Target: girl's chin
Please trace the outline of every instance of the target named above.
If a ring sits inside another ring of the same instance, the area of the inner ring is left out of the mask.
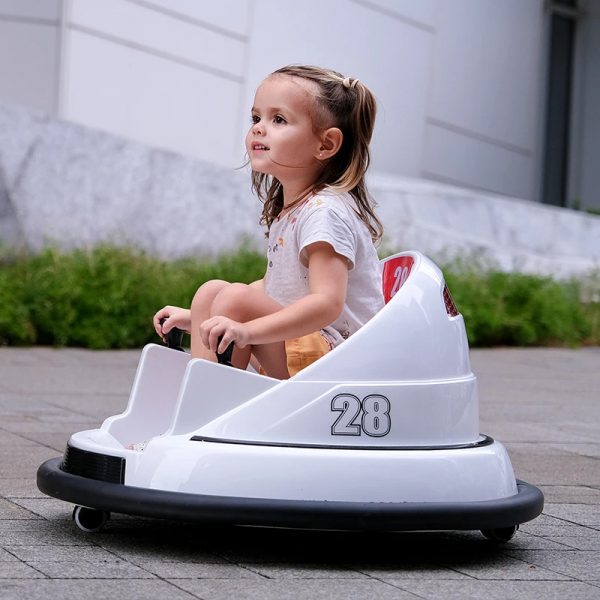
[[[251,167],[254,172],[266,174],[272,174],[273,166],[272,164],[266,164],[264,160],[255,160],[250,162]]]

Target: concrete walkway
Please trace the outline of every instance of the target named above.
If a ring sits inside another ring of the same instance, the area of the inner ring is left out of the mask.
[[[100,352],[69,350],[0,348],[0,599],[100,599],[117,597],[131,600],[152,598],[221,600],[348,599],[472,598],[503,599],[599,599],[600,591],[600,348],[575,350],[553,349],[500,349],[471,351],[472,363],[479,380],[481,404],[481,431],[506,444],[518,478],[540,486],[546,497],[544,514],[523,526],[511,542],[496,548],[477,532],[413,533],[381,535],[232,528],[226,530],[115,515],[102,533],[84,534],[70,521],[72,506],[38,493],[35,481],[37,467],[46,459],[62,454],[70,433],[98,426],[105,417],[121,411],[126,404],[139,352]]]

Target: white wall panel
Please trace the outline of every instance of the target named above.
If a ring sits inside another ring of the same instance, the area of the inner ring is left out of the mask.
[[[239,35],[246,35],[248,27],[248,20],[254,0],[132,0],[141,4],[152,5],[211,24],[215,26]],[[289,2],[294,0],[283,0]]]
[[[50,25],[31,23],[25,23],[0,19],[0,101],[22,104],[29,107],[52,113],[55,111],[56,97],[58,48],[57,37],[57,27]]]
[[[456,184],[504,194],[525,199],[529,195],[532,169],[532,161],[531,157],[476,139],[467,137],[459,133],[442,128],[432,124],[427,125],[423,176]]]
[[[35,18],[44,19],[59,19],[62,1],[60,0],[0,0],[0,15],[9,15],[15,17]]]
[[[342,0],[291,2],[279,2],[275,0],[262,0],[256,3],[250,45],[250,62],[246,100],[248,115],[256,87],[265,76],[277,68],[290,63],[307,63],[333,68],[347,75],[360,77],[372,89],[378,100],[379,110],[373,147],[374,168],[398,174],[415,175],[420,172],[424,120],[429,69],[431,33],[392,18],[358,3]]]
[[[413,21],[417,24],[427,27],[432,27],[435,22],[435,12],[437,4],[436,0],[353,0],[354,2],[386,11],[390,16]]]
[[[215,163],[238,166],[242,157],[235,154],[236,121],[240,84],[139,51],[76,31],[70,31],[69,50],[66,67],[69,73],[65,93],[64,117],[68,119],[162,148],[168,149]]]
[[[175,57],[227,73],[239,79],[243,74],[245,42],[148,8],[125,0],[73,0],[70,15],[70,23],[96,31]]]
[[[430,116],[440,120],[530,151],[535,146],[538,121],[535,115],[540,106],[540,87],[543,75],[540,71],[540,38],[543,25],[543,13],[542,0],[441,0],[439,4],[438,20],[435,39],[434,63],[429,109]]]

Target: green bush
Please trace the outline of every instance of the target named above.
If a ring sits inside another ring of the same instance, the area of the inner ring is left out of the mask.
[[[167,304],[188,306],[195,291],[205,281],[215,278],[248,283],[264,276],[265,256],[245,249],[211,261],[192,259],[164,262],[138,251],[104,246],[89,251],[79,250],[69,252],[47,249],[36,255],[11,255],[5,251],[0,257],[0,345],[30,345],[75,346],[93,348],[138,348],[156,339],[150,319],[157,309]],[[467,267],[457,261],[442,269],[454,300],[464,317],[471,346],[516,345],[522,346],[600,344],[600,305],[596,300],[582,305],[580,281],[559,282],[550,278],[502,272],[485,267]]]
[[[576,281],[559,282],[547,277],[493,271],[489,272],[456,272],[446,268],[445,278],[457,306],[465,320],[469,342],[473,346],[512,345],[520,346],[549,345],[579,345],[591,335],[590,323],[579,300],[579,287]]]
[[[59,346],[78,346],[92,348],[119,348],[138,347],[156,338],[150,319],[157,309],[167,304],[188,306],[198,286],[209,279],[222,278],[232,281],[248,282],[259,278],[263,275],[265,259],[244,249],[235,255],[223,257],[213,262],[202,262],[189,259],[170,263],[158,260],[136,251],[109,247],[99,247],[90,251],[78,250],[68,253],[49,248],[34,256],[5,258],[0,278],[0,300],[5,308],[0,318],[0,343],[15,345],[37,344]]]

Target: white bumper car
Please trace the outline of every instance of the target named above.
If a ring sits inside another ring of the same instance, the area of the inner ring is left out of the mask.
[[[216,523],[320,529],[399,531],[418,530],[481,530],[486,537],[500,541],[511,539],[519,524],[537,517],[543,509],[543,496],[538,488],[516,479],[504,445],[479,432],[477,381],[470,365],[468,344],[463,319],[454,306],[440,269],[421,253],[405,252],[381,261],[386,306],[365,326],[337,348],[286,382],[191,357],[187,353],[150,343],[143,350],[126,411],[106,419],[99,429],[77,432],[70,437],[64,457],[49,460],[38,468],[37,485],[44,494],[76,504],[74,517],[79,527],[89,531],[100,529],[112,511],[125,514]]]

